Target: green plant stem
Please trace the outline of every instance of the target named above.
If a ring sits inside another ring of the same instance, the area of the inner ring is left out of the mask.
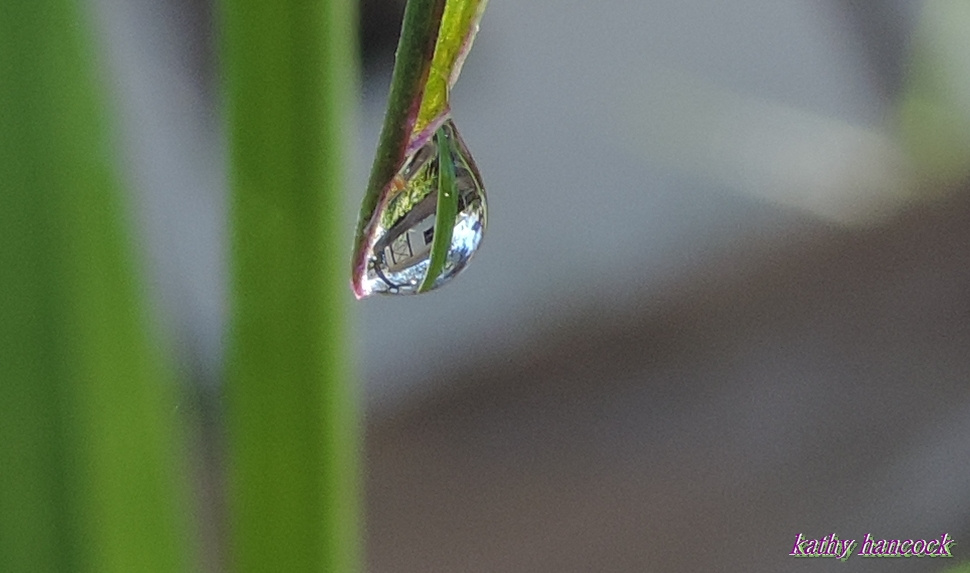
[[[346,161],[353,85],[353,4],[351,0],[222,0],[222,13],[228,125],[231,162],[231,331],[226,395],[229,450],[230,559],[233,571],[346,572],[358,569],[357,496],[357,407],[348,369],[347,296],[341,254],[347,244],[340,232]]]
[[[363,239],[366,227],[373,215],[383,190],[400,168],[410,138],[412,134],[423,92],[429,76],[433,56],[446,0],[409,0],[406,5],[391,84],[387,110],[368,184],[361,207],[355,239],[352,266],[356,267],[366,245]]]
[[[0,210],[0,571],[178,572],[187,570],[183,466],[178,460],[174,389],[150,338],[125,222],[126,214],[112,161],[84,14],[73,0],[32,0],[28,2],[4,2],[0,8]]]

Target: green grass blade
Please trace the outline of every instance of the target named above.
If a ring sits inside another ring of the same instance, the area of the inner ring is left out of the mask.
[[[177,459],[173,390],[146,329],[145,314],[125,227],[120,189],[112,171],[91,48],[83,33],[87,22],[76,3],[70,0],[34,0],[30,2],[4,2],[0,8],[0,218],[0,571],[183,571],[187,570],[182,468]]]
[[[357,277],[361,268],[366,266],[367,253],[365,248],[371,245],[364,239],[384,190],[400,168],[416,121],[416,114],[431,67],[440,21],[445,8],[446,0],[409,0],[406,4],[391,83],[388,104],[373,165],[359,214],[352,258],[352,276]],[[359,285],[354,284],[355,292]]]
[[[305,1],[222,0],[222,14],[227,113],[231,161],[232,295],[231,331],[227,388],[232,570],[241,571],[357,571],[358,558],[356,463],[358,445],[356,405],[348,368],[347,298],[344,251],[347,242],[340,232],[352,91],[355,84],[353,66],[353,5],[351,0]]]
[[[450,89],[456,80],[476,34],[487,0],[407,0],[385,118],[367,188],[361,205],[352,258],[353,290],[360,296],[360,286],[357,282],[367,265],[368,249],[373,246],[373,221],[376,209],[390,182],[400,168],[408,151],[428,140],[448,115]]]
[[[428,271],[419,288],[419,292],[426,292],[432,289],[436,280],[443,270],[451,244],[454,230],[455,221],[458,211],[458,190],[456,184],[456,179],[454,159],[452,155],[452,143],[447,141],[447,136],[445,128],[440,128],[435,135],[437,141],[439,173],[435,221]]]
[[[414,128],[415,133],[421,132],[437,119],[449,111],[449,103],[450,89],[457,80],[465,57],[470,49],[478,29],[478,25],[488,0],[448,0],[442,17],[429,75],[424,90],[420,108]]]

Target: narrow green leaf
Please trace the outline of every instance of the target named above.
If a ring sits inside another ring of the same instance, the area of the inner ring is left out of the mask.
[[[435,136],[438,152],[438,186],[435,221],[429,265],[427,273],[419,288],[419,292],[425,292],[431,289],[443,270],[451,244],[455,222],[458,211],[458,195],[454,159],[452,155],[452,144],[447,141],[446,129],[439,128]]]
[[[73,571],[114,572],[187,570],[183,467],[178,461],[174,391],[147,330],[139,282],[136,278],[120,188],[113,172],[91,50],[85,16],[73,0],[33,0],[29,2],[4,2],[0,8],[0,215],[0,557],[0,571]]]
[[[368,184],[361,206],[352,259],[352,277],[359,277],[366,264],[368,248],[372,246],[373,219],[378,205],[401,166],[407,153],[415,149],[436,131],[449,112],[449,93],[459,74],[465,57],[470,49],[488,0],[408,0],[405,11],[391,84],[387,110]]]
[[[387,108],[378,146],[365,195],[362,201],[354,243],[354,252],[352,258],[353,275],[357,276],[356,268],[366,264],[366,243],[363,239],[372,220],[382,194],[401,166],[414,126],[417,111],[430,70],[438,31],[446,0],[409,0],[406,4],[396,56]]]
[[[449,111],[450,89],[457,80],[465,57],[470,49],[478,29],[478,25],[488,0],[449,0],[446,5],[439,30],[429,76],[423,91],[421,106],[413,129],[414,135],[419,134]]]
[[[227,387],[232,569],[237,571],[340,572],[357,570],[357,409],[348,369],[347,296],[341,255],[347,243],[340,233],[346,158],[353,86],[353,2],[349,0],[305,1],[222,0],[222,16],[230,155],[232,271],[231,330]]]

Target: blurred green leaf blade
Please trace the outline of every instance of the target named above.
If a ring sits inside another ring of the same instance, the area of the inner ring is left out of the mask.
[[[127,226],[121,191],[113,171],[91,46],[85,34],[86,15],[72,0],[4,3],[0,16],[0,192],[0,381],[0,571],[185,571],[188,565],[183,470],[179,461],[173,389],[149,332]]]
[[[232,247],[231,328],[227,391],[231,530],[231,564],[236,571],[353,571],[357,570],[356,405],[348,371],[347,294],[341,254],[347,246],[340,225],[353,86],[353,4],[348,0],[326,2],[225,0],[221,4],[230,157]]]

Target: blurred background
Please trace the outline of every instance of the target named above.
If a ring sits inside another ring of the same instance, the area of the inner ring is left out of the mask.
[[[356,363],[366,415],[365,464],[366,563],[370,572],[771,571],[886,570],[883,560],[797,560],[787,556],[797,535],[896,538],[954,537],[958,559],[970,557],[970,87],[970,4],[962,0],[739,0],[722,4],[697,0],[491,1],[452,101],[455,120],[481,170],[489,196],[489,225],[482,248],[467,271],[444,290],[420,297],[385,297],[353,304]],[[180,371],[208,431],[197,455],[208,569],[220,569],[220,384],[227,297],[226,181],[213,5],[207,0],[93,0],[118,111],[125,174],[133,190],[159,319],[177,351]],[[360,9],[362,70],[356,130],[345,135],[353,159],[345,216],[348,268],[354,222],[380,129],[403,2],[363,0]],[[948,561],[893,560],[893,571],[941,571]]]

